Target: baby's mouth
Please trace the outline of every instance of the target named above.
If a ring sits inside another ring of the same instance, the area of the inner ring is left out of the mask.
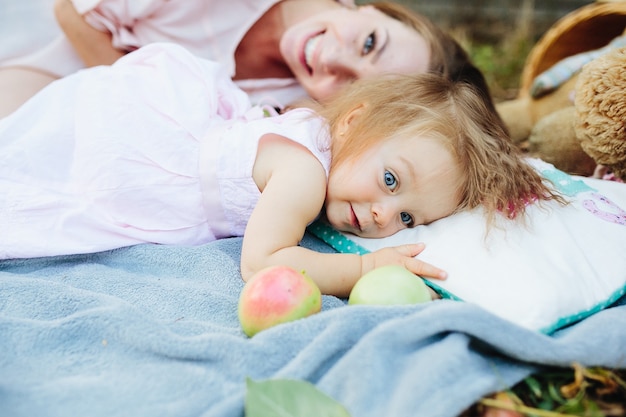
[[[362,231],[361,228],[360,223],[352,207],[352,205],[350,205],[351,217],[351,223],[352,227],[360,231]]]

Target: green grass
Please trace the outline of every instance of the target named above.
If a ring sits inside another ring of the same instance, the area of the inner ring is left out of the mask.
[[[458,28],[450,32],[468,52],[473,62],[483,73],[495,100],[500,101],[516,98],[519,87],[521,75],[526,59],[534,44],[533,40],[523,31],[516,32],[496,43],[488,43],[477,41],[467,35],[467,31]]]

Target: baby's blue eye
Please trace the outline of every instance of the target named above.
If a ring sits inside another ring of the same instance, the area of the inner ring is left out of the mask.
[[[386,186],[392,191],[398,186],[397,181],[394,175],[388,171],[385,171],[384,176],[384,181]]]
[[[375,32],[373,32],[366,38],[362,51],[363,55],[367,55],[368,54],[375,48],[376,44],[376,36]]]
[[[400,215],[402,223],[406,225],[408,228],[413,227],[414,223],[413,217],[408,213],[404,212],[403,211]]]

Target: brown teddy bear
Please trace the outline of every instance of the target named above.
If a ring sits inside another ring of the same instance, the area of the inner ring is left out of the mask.
[[[617,178],[626,181],[626,46],[612,51],[592,61],[584,66],[578,77],[575,92],[574,132],[582,148],[602,168],[595,176],[601,176],[607,170]]]
[[[581,117],[574,105],[575,88],[587,88],[578,83],[583,65],[626,44],[626,1],[614,2],[597,1],[574,11],[557,22],[539,41],[528,56],[522,76],[520,91],[517,99],[497,104],[498,111],[509,129],[512,140],[532,156],[540,158],[571,174],[587,176],[593,175],[597,164],[603,164],[591,150],[601,138],[590,139],[594,134],[583,142],[576,137],[581,129],[574,120]],[[606,83],[617,83],[622,80],[615,74],[615,80],[605,80]],[[613,152],[617,153],[619,149],[609,150],[603,145],[606,153]],[[594,106],[590,100],[588,108]],[[607,161],[606,154],[602,160]],[[584,148],[582,143],[588,143]],[[589,123],[597,126],[596,122]],[[625,153],[622,146],[621,153]]]

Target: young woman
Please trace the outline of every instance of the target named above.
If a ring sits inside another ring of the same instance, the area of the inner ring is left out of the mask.
[[[554,198],[535,171],[515,154],[497,120],[485,114],[485,100],[468,83],[456,83],[431,74],[358,81],[316,112],[305,107],[266,117],[267,110],[251,104],[246,94],[235,86],[222,65],[197,58],[180,46],[156,43],[140,49],[109,65],[81,71],[48,86],[0,124],[0,259],[91,252],[142,243],[195,245],[230,236],[243,236],[241,269],[244,280],[265,266],[281,264],[306,270],[324,293],[347,297],[356,280],[369,270],[387,264],[399,264],[424,277],[445,278],[444,272],[415,258],[424,248],[419,244],[384,249],[362,256],[347,254],[320,254],[298,246],[308,224],[323,213],[334,228],[365,237],[386,237],[402,229],[434,221],[461,209],[484,204],[490,213],[521,214],[530,200]]]
[[[4,62],[0,53],[0,117],[9,113],[47,83],[85,67],[112,63],[126,53],[153,42],[173,42],[183,46],[198,56],[223,63],[230,75],[255,103],[264,102],[280,108],[307,95],[321,102],[344,84],[363,77],[370,77],[383,73],[413,73],[434,72],[443,74],[453,79],[466,78],[480,87],[489,96],[482,74],[472,65],[462,48],[449,36],[424,17],[394,3],[382,2],[356,7],[351,0],[286,0],[226,1],[150,0],[141,2],[125,0],[55,0],[55,14],[64,34],[42,50]]]

